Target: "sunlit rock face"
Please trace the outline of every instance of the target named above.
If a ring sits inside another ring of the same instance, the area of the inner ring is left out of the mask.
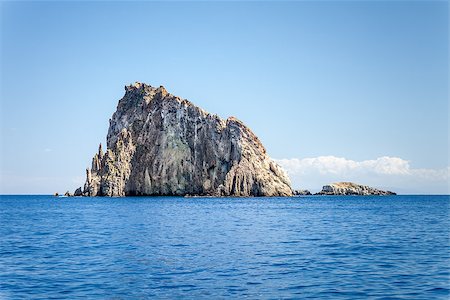
[[[376,189],[368,186],[356,184],[351,182],[339,182],[328,185],[323,186],[322,191],[316,194],[323,195],[396,195],[396,193],[389,191],[385,191]]]
[[[215,115],[210,114],[186,100],[168,93],[163,86],[157,88],[141,83],[136,83],[125,87],[125,95],[119,102],[116,112],[112,116],[107,137],[107,149],[104,154],[101,147],[92,160],[92,167],[86,170],[87,176],[83,192],[85,196],[169,195],[238,196],[292,196],[292,191],[289,179],[284,171],[269,158],[264,147],[256,136],[242,122],[232,117],[224,120]]]

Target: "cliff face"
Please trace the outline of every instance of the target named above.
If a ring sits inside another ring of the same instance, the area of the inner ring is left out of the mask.
[[[87,176],[83,194],[87,196],[165,195],[255,196],[288,196],[292,195],[289,179],[283,170],[269,158],[264,147],[256,136],[241,122],[233,117],[223,120],[217,116],[208,113],[188,101],[170,94],[162,87],[157,88],[141,83],[137,83],[125,87],[126,92],[111,119],[107,139],[107,151],[103,153],[101,146],[92,161],[92,168],[86,170]]]
[[[396,193],[389,191],[384,191],[369,187],[370,186],[359,185],[354,183],[348,182],[338,182],[340,183],[335,183],[328,185],[323,186],[322,191],[316,194],[323,195],[396,195]]]

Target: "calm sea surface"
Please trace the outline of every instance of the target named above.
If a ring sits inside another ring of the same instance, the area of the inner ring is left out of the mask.
[[[450,196],[334,197],[317,196],[290,198],[162,198],[155,197],[127,198],[57,198],[50,196],[0,196],[0,299],[33,298],[131,299],[164,298],[220,299],[225,298],[275,299],[284,298],[321,299],[449,299],[450,272],[449,216]]]

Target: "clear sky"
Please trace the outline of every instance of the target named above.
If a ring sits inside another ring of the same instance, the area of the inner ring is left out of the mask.
[[[139,80],[155,86],[164,85],[169,92],[188,99],[206,110],[222,117],[235,116],[248,125],[260,138],[273,158],[277,159],[290,173],[294,188],[316,189],[332,180],[355,180],[408,193],[448,193],[449,176],[448,1],[309,1],[305,2],[1,2],[1,176],[0,193],[48,193],[70,191],[83,184],[85,171],[100,142],[105,143],[109,120],[124,92],[123,86]]]

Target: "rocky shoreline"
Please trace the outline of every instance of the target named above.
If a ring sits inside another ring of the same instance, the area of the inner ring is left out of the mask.
[[[293,190],[293,196],[329,196],[331,195],[336,196],[347,196],[351,195],[356,196],[367,196],[372,195],[383,196],[398,195],[394,192],[381,190],[364,185],[362,185],[350,182],[337,182],[339,183],[334,183],[323,186],[322,190],[317,193],[313,193],[308,190],[304,189],[297,190]],[[80,196],[85,196],[79,187],[73,194],[67,191],[64,195],[65,197]],[[214,195],[203,195],[187,194],[183,197],[214,197]],[[55,192],[55,196],[59,196],[59,194]]]

